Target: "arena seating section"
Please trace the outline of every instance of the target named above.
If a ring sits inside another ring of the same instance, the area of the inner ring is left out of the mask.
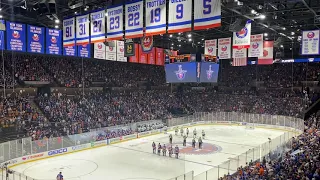
[[[243,67],[233,67],[227,64],[221,64],[219,79],[219,88],[210,87],[205,90],[186,88],[182,91],[176,91],[172,92],[165,82],[164,67],[129,63],[63,57],[38,55],[14,54],[5,51],[3,60],[5,65],[5,77],[0,79],[1,88],[5,85],[7,89],[28,87],[25,82],[32,81],[48,82],[50,86],[72,88],[101,86],[106,87],[126,87],[127,91],[117,91],[81,93],[69,95],[53,92],[50,96],[43,94],[33,97],[15,92],[6,98],[0,97],[0,131],[2,135],[1,142],[23,137],[30,137],[34,140],[83,133],[95,128],[126,124],[134,122],[169,118],[194,112],[231,111],[266,114],[273,114],[302,117],[305,109],[320,97],[316,90],[304,90],[302,81],[317,81],[320,73],[320,63],[300,63],[276,64],[265,66],[250,65]],[[294,159],[287,155],[285,162],[281,161],[264,162],[257,164],[252,163],[247,167],[240,167],[237,174],[221,179],[234,178],[244,179],[249,177],[256,178],[301,179],[305,177],[319,179],[319,141],[319,131],[317,136],[313,130],[319,127],[319,117],[313,116],[306,121],[307,130],[295,141],[293,152],[307,144],[311,146]],[[111,132],[112,137],[133,133],[132,129],[119,132]],[[159,87],[148,90],[139,88],[141,84],[150,87],[156,86]],[[251,87],[256,83],[265,90],[257,90]],[[1,78],[4,70],[0,68]],[[267,170],[262,173],[261,168]]]

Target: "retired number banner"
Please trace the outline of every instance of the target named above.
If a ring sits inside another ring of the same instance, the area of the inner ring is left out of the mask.
[[[177,0],[170,0],[169,3],[168,29],[168,33],[175,33],[182,32],[191,31],[192,9],[192,0],[183,0],[185,1]]]
[[[230,59],[231,57],[231,38],[220,38],[222,39],[218,39],[218,55],[219,59]]]
[[[89,18],[89,14],[85,14],[87,15],[81,15],[76,17],[76,44],[79,45],[84,45],[89,43],[89,38],[90,40],[89,33],[90,29],[89,28],[90,24]]]
[[[251,30],[251,20],[248,20],[244,28],[243,28],[238,32],[234,32],[233,35],[233,45],[232,47],[236,49],[243,48],[250,48],[250,44]]]
[[[125,37],[126,39],[131,38],[138,38],[143,36],[143,1],[141,0],[137,0],[139,1],[128,2],[126,3],[125,8],[125,12],[126,16],[125,21],[125,28],[126,26],[125,33]]]
[[[105,40],[105,10],[100,10],[96,12],[92,12],[90,15],[91,30],[91,34],[90,39],[91,43],[104,42]]]
[[[211,28],[220,27],[221,25],[221,0],[195,0],[194,5],[194,30],[198,30]],[[191,13],[191,11],[187,13]]]
[[[63,22],[63,45],[64,47],[69,46],[74,46],[75,44],[75,19],[73,16],[72,18],[64,19]]]
[[[302,34],[302,41],[301,54],[304,55],[316,55],[320,54],[319,47],[319,34],[320,30],[314,30],[312,31],[303,31]]]
[[[205,55],[217,56],[216,55],[217,43],[217,39],[213,39],[215,40],[206,40],[205,43]]]
[[[248,53],[248,57],[262,57],[263,55],[263,34],[259,34],[255,35],[251,35],[250,42],[251,40],[250,47]]]
[[[145,21],[146,26],[145,35],[148,36],[157,35],[166,33],[166,0],[156,0],[158,1],[150,0],[146,0],[145,3],[146,12]]]
[[[119,40],[123,38],[123,8],[122,4],[114,6],[108,8],[107,11],[107,39],[108,41],[113,40]]]

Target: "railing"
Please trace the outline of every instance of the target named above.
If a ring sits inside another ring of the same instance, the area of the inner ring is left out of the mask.
[[[262,126],[266,128],[277,128],[289,130],[281,136],[257,147],[251,149],[243,154],[237,156],[212,169],[200,174],[196,175],[193,179],[198,180],[217,179],[227,173],[234,173],[239,166],[243,166],[247,163],[261,158],[267,155],[269,159],[273,153],[270,153],[276,151],[280,153],[286,149],[291,147],[290,141],[291,137],[295,136],[303,131],[304,125],[302,119],[291,117],[253,114],[230,112],[224,112],[202,113],[200,112],[190,116],[167,120],[168,127],[186,125],[191,126],[197,124],[212,124],[212,123],[228,125],[238,125],[243,122],[246,122],[252,124],[257,127]],[[31,160],[38,159],[44,156],[51,156],[46,152],[59,151],[75,151],[83,149],[107,144],[100,141],[103,140],[96,137],[105,135],[105,129],[98,129],[95,131],[62,137],[32,141],[31,138],[26,138],[7,142],[0,144],[0,163],[2,166],[4,162],[10,162],[10,164],[17,164]],[[17,172],[8,175],[8,180],[36,180]],[[172,178],[176,180],[192,180],[193,172],[191,172],[175,178]],[[125,140],[136,138],[138,134],[124,137]],[[6,179],[6,174],[2,172],[0,180]],[[130,125],[126,127],[136,127],[136,125]],[[120,138],[115,138],[115,140],[120,141]],[[148,134],[154,134],[152,132]]]
[[[256,147],[250,149],[244,153],[231,158],[223,163],[209,170],[199,174],[195,175],[193,180],[215,180],[228,174],[234,174],[240,166],[245,166],[252,161],[261,160],[264,156],[267,160],[277,158],[285,151],[286,151],[292,147],[291,141],[292,137],[295,137],[303,132],[304,128],[304,121],[298,118],[283,116],[271,115],[257,114],[253,114],[234,112],[216,112],[208,113],[204,112],[200,112],[193,115],[168,120],[167,123],[171,126],[180,126],[200,124],[211,124],[234,125],[249,124],[256,128],[260,127],[267,128],[271,128],[287,130],[288,131],[282,134],[282,135],[270,140],[267,142]]]

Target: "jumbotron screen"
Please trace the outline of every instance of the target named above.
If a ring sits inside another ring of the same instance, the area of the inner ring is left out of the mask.
[[[217,83],[218,79],[219,68],[219,64],[214,63],[210,62],[202,62],[200,63],[201,65],[200,82],[203,83]]]
[[[166,64],[165,66],[166,78],[166,82],[169,83],[182,83],[197,82],[197,63],[195,62],[186,62],[184,63],[176,63]]]

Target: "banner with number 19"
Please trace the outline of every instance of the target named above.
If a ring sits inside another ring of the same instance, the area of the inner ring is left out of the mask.
[[[146,12],[145,21],[146,27],[145,32],[145,36],[150,36],[162,34],[166,33],[166,0],[160,0],[156,1],[152,0],[146,0],[145,3]]]

